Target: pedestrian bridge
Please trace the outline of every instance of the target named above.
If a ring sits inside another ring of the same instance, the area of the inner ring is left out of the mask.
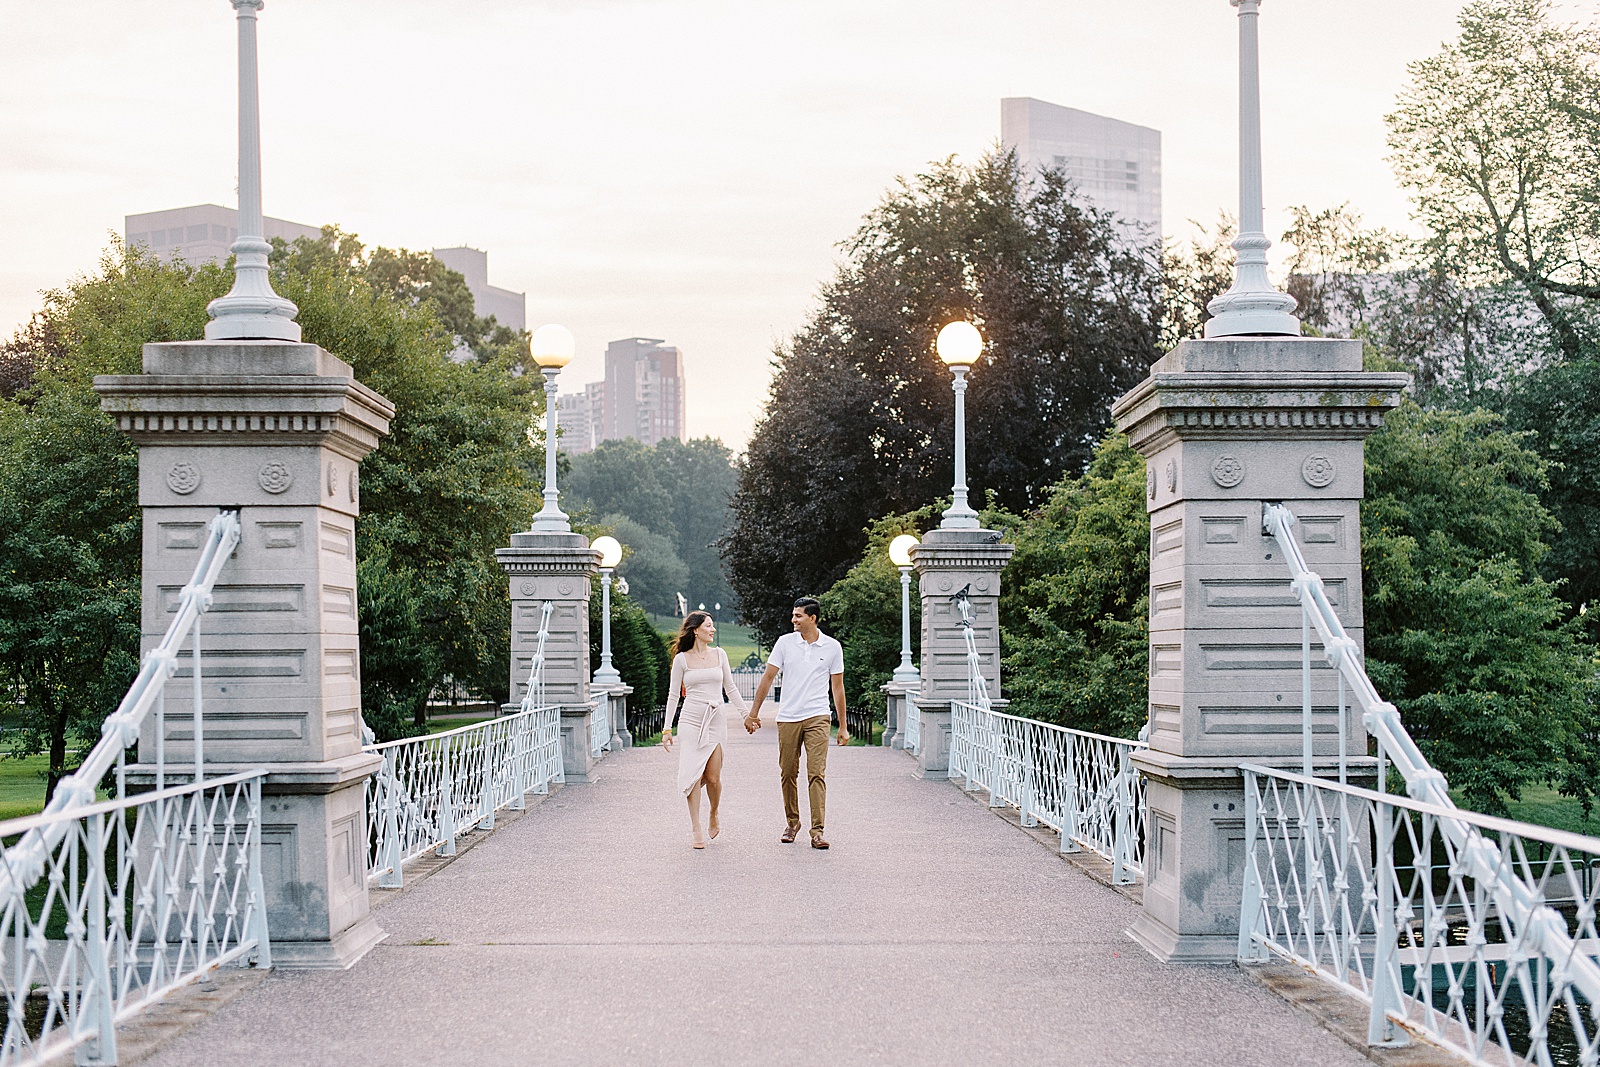
[[[1367,1059],[1239,968],[1162,966],[1123,933],[1140,911],[1137,902],[1060,856],[1053,833],[1041,842],[950,782],[920,779],[910,754],[888,748],[835,747],[828,758],[830,851],[777,842],[783,825],[774,729],[728,739],[722,834],[703,853],[690,849],[685,806],[674,790],[676,760],[654,746],[609,753],[588,784],[560,786],[487,834],[470,834],[453,860],[408,866],[404,890],[376,894],[374,915],[388,936],[350,971],[270,971],[158,1050],[148,1063],[172,1067],[230,1062],[321,1065],[378,1064],[1124,1064],[1355,1065]]]

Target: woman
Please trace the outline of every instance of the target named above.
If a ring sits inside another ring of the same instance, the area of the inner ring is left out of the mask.
[[[687,798],[692,828],[692,844],[695,849],[706,848],[700,818],[701,787],[710,801],[709,837],[714,839],[720,831],[718,815],[726,724],[723,695],[726,691],[743,717],[747,708],[735,685],[726,652],[712,645],[717,630],[709,614],[697,610],[686,615],[675,642],[676,653],[671,668],[670,696],[662,733],[662,745],[670,753],[674,746],[672,727],[681,702],[683,717],[679,749],[678,785]]]

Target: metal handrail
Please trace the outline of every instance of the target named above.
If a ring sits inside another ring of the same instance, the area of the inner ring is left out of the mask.
[[[213,519],[191,580],[180,590],[177,611],[159,643],[145,657],[135,679],[116,709],[103,721],[100,738],[75,772],[58,781],[55,792],[41,815],[64,816],[94,804],[99,782],[116,766],[119,796],[125,788],[121,769],[127,748],[137,742],[145,717],[163,699],[165,684],[177,670],[179,650],[191,631],[195,634],[194,650],[196,778],[201,778],[201,739],[199,619],[211,607],[213,590],[221,570],[240,540],[241,526],[238,510],[223,509]],[[22,840],[7,851],[13,859],[0,872],[0,899],[13,892],[19,883],[24,890],[41,877],[48,857],[65,832],[66,822],[47,820],[27,830]],[[157,737],[158,786],[164,785],[164,737]]]
[[[1386,775],[1385,760],[1392,760],[1413,799],[1429,806],[1471,876],[1489,889],[1502,913],[1515,922],[1526,945],[1549,960],[1591,1004],[1600,1004],[1600,964],[1582,953],[1568,931],[1565,919],[1545,902],[1542,892],[1511,874],[1498,846],[1482,834],[1484,815],[1460,810],[1449,796],[1447,778],[1430,764],[1402,723],[1397,707],[1381,698],[1361,662],[1359,647],[1349,636],[1332,607],[1320,576],[1310,570],[1292,531],[1297,519],[1285,505],[1269,503],[1263,509],[1263,532],[1276,540],[1291,574],[1291,585],[1307,618],[1320,635],[1326,657],[1363,712],[1363,722],[1378,744],[1378,783],[1381,791]],[[1306,703],[1309,708],[1309,661],[1305,668]],[[1309,765],[1309,723],[1307,727],[1307,761]],[[1574,834],[1576,841],[1593,841]]]

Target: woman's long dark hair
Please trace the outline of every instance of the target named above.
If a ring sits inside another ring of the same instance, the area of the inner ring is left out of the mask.
[[[709,613],[701,611],[693,611],[684,617],[675,641],[675,652],[685,653],[693,649],[696,641],[695,631],[710,618]]]

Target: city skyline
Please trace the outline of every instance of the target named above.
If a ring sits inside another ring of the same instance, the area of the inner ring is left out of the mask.
[[[569,381],[599,378],[606,339],[647,332],[675,338],[697,383],[685,430],[741,447],[767,393],[772,346],[802,326],[850,234],[894,181],[952,153],[969,162],[1000,140],[995,101],[1026,95],[1163,131],[1163,215],[1169,235],[1236,208],[1235,17],[1226,1],[1158,0],[1103,9],[1008,0],[987,4],[891,1],[869,8],[826,0],[793,9],[710,1],[485,3],[449,14],[417,0],[399,0],[378,19],[350,0],[274,5],[260,26],[265,209],[268,216],[338,224],[371,243],[426,249],[440,240],[494,250],[496,281],[527,296],[527,323],[564,322],[579,339]],[[177,0],[153,10],[85,0],[69,31],[59,8],[0,0],[10,78],[0,89],[0,135],[17,148],[0,161],[0,328],[9,335],[39,304],[38,293],[91,269],[129,205],[233,200],[233,17],[221,0]],[[1372,224],[1408,229],[1407,205],[1385,162],[1383,120],[1411,62],[1454,35],[1460,0],[1420,0],[1402,9],[1372,0],[1294,4],[1267,2],[1261,18],[1268,234],[1282,233],[1288,205],[1353,203]],[[585,76],[603,62],[647,62],[667,50],[680,57],[671,76],[640,84]],[[176,51],[184,64],[142,64],[136,86],[114,75],[128,57]],[[448,82],[400,74],[414,69],[453,71]],[[1593,14],[1589,5],[1557,4],[1564,18]],[[540,54],[531,73],[515,57]],[[469,141],[491,149],[463,155]]]

